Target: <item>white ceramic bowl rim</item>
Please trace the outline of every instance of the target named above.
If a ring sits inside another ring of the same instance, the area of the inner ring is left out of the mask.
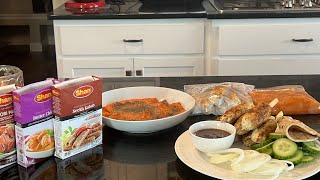
[[[168,88],[164,87],[152,86],[138,86],[134,87],[130,87],[114,89],[106,92],[110,92],[119,90],[123,89],[144,88],[159,88],[166,89],[170,90],[179,91],[179,92],[189,96],[192,97],[193,102],[193,106],[192,106],[184,111],[184,112],[171,116],[166,117],[164,118],[148,120],[120,120],[107,117],[103,116],[103,118],[107,118],[111,120],[123,122],[134,123],[141,123],[152,122],[166,120],[168,118],[170,118],[178,116],[187,112],[194,107],[195,103],[195,99],[190,95],[189,94],[182,91],[180,91],[176,89]],[[144,98],[148,98],[150,97],[146,97]],[[112,103],[114,102],[110,102],[108,103]],[[116,102],[118,101],[113,101]]]

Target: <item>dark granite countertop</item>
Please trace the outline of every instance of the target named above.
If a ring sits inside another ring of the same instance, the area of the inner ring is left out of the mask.
[[[207,14],[207,19],[246,19],[267,18],[313,18],[320,17],[320,10],[318,11],[290,11],[290,12],[285,10],[283,11],[279,11],[259,12],[240,12],[238,11],[234,13],[224,13],[220,14],[207,0],[203,2],[203,6],[206,10]]]
[[[181,18],[197,18],[220,19],[235,19],[258,18],[297,18],[320,17],[320,11],[297,11],[291,12],[285,10],[278,12],[247,12],[225,13],[220,14],[207,0],[135,0],[106,0],[108,5],[103,8],[99,8],[83,11],[72,9],[66,9],[63,4],[48,15],[49,20],[73,20],[78,19],[82,20],[91,19],[158,19]]]
[[[156,179],[179,180],[185,179],[192,180],[213,179],[190,168],[177,158],[174,148],[175,141],[180,135],[188,129],[191,124],[203,120],[214,119],[217,117],[208,115],[210,116],[191,116],[177,126],[165,130],[150,134],[144,134],[136,135],[118,131],[105,126],[103,130],[103,145],[97,147],[74,156],[65,160],[61,160],[57,158],[50,158],[43,162],[36,165],[32,166],[27,169],[17,165],[13,165],[0,170],[0,179],[19,179],[23,180],[30,179],[95,179],[117,180],[119,179],[136,180],[151,180]],[[103,80],[103,91],[121,87],[141,85],[148,85],[165,87],[183,90],[184,85],[191,84],[222,82],[241,82],[254,85],[258,88],[262,88],[281,85],[295,84],[303,85],[308,93],[318,100],[320,100],[320,75],[293,75],[291,76],[255,76],[213,77],[209,76],[205,77],[177,77],[155,78],[107,78]],[[296,117],[320,132],[320,115],[309,115]],[[320,179],[319,173],[308,179]]]
[[[154,0],[106,0],[107,6],[104,8],[98,8],[91,10],[87,13],[82,12],[71,12],[75,9],[66,9],[63,5],[53,11],[49,15],[49,19],[57,20],[58,19],[83,19],[81,20],[90,19],[151,19],[174,18],[206,18],[207,16],[206,12],[202,4],[203,0],[162,0],[158,1]]]

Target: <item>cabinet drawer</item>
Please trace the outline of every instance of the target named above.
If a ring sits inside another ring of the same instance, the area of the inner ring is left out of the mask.
[[[239,25],[228,25],[219,27],[219,47],[218,51],[219,55],[248,55],[293,54],[320,54],[320,24],[301,24],[296,25],[292,24],[280,25],[276,24],[258,25],[253,24]]]
[[[178,23],[180,24],[160,25],[116,25],[100,26],[96,25],[80,26],[61,26],[59,27],[61,43],[61,50],[63,55],[88,55],[119,54],[182,54],[203,53],[204,37],[204,27],[203,23]],[[135,42],[123,42],[126,40],[132,40]]]

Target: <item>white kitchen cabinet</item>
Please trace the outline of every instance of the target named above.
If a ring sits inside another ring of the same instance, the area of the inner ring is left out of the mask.
[[[85,76],[90,75],[95,75],[101,77],[139,77],[137,76],[146,77],[157,77],[161,76],[165,77],[174,76],[196,76],[203,75],[203,56],[197,57],[176,57],[154,58],[141,57],[137,58],[117,58],[111,59],[102,58],[94,58],[90,59],[86,58],[69,58],[64,60],[63,67],[63,73],[65,77],[73,78]]]
[[[226,76],[235,75],[289,75],[312,74],[319,74],[320,61],[320,57],[308,58],[304,58],[289,56],[291,57],[285,56],[284,57],[272,59],[267,59],[269,58],[263,59],[262,57],[253,59],[225,59],[215,60],[217,68],[216,71],[218,75]]]
[[[133,60],[130,58],[107,59],[102,59],[104,60],[99,59],[83,58],[76,58],[74,59],[70,59],[64,60],[63,65],[63,73],[64,77],[73,78],[81,77],[90,75],[94,75],[100,77],[120,77],[131,76],[133,69]]]
[[[77,77],[91,74],[103,77],[112,77],[135,76],[144,76],[191,76],[204,74],[204,19],[152,19],[147,20],[54,20],[54,28],[56,48],[58,78]]]
[[[146,25],[142,24],[138,25],[134,24],[128,25],[103,25],[105,26],[93,25],[89,26],[79,25],[61,26],[60,30],[62,50],[62,55],[93,55],[108,54],[106,55],[115,54],[182,54],[203,53],[203,25],[191,23],[179,23],[175,24],[158,24]],[[80,40],[76,38],[81,37]]]
[[[169,58],[154,58],[150,59],[146,58],[134,58],[134,66],[135,76],[154,77],[164,76],[168,77],[173,76],[197,76],[204,75],[203,70],[204,58],[202,57],[192,57],[186,58],[173,57]]]
[[[260,75],[305,74],[320,74],[320,60],[320,18],[274,18],[272,19],[236,19],[212,20],[211,33],[210,53],[211,61],[209,71],[211,75]]]

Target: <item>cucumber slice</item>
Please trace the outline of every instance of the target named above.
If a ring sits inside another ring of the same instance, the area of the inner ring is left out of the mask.
[[[286,160],[293,162],[292,163],[296,165],[300,163],[302,160],[304,156],[303,153],[303,151],[299,150],[298,150],[293,157],[292,157]]]
[[[315,159],[311,156],[303,156],[302,160],[301,158],[301,163],[307,163],[312,161]]]
[[[262,147],[274,141],[273,139],[268,139],[260,143],[252,145],[251,148],[252,149],[254,150]]]
[[[303,149],[307,151],[308,152],[312,153],[313,154],[318,154],[319,156],[320,152],[320,147],[317,143],[313,142],[304,142],[302,143],[303,145]]]
[[[272,142],[268,144],[259,148],[255,149],[257,151],[261,153],[265,153],[268,154],[265,152],[271,151],[269,149],[273,150],[272,149],[272,146],[274,142]]]
[[[275,140],[272,146],[273,152],[274,157],[277,159],[286,159],[290,158],[294,156],[298,149],[298,147],[296,143],[286,138],[280,138],[280,139]]]
[[[278,139],[287,137],[286,136],[286,135],[278,133],[270,133],[269,136],[269,138],[274,139]]]

